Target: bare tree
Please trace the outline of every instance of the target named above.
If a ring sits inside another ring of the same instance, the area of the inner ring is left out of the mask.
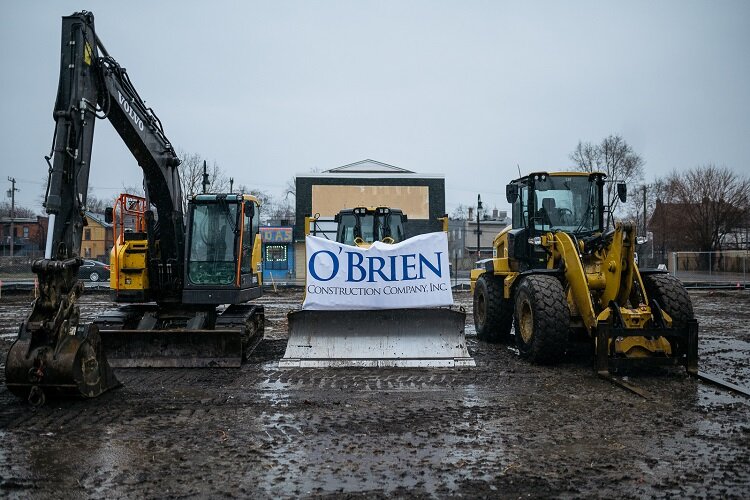
[[[209,182],[208,191],[216,193],[229,191],[229,184],[228,179],[223,171],[215,161],[209,162],[205,161],[198,153],[190,153],[182,151],[177,151],[181,161],[179,168],[182,191],[184,197],[183,204],[183,209],[187,211],[187,199],[193,195],[203,192],[203,184],[204,162],[206,163],[206,168]]]
[[[750,213],[750,178],[742,177],[725,167],[718,167],[714,165],[707,165],[682,172],[673,171],[666,179],[667,202],[680,204],[681,215],[686,223],[679,228],[673,228],[677,231],[684,231],[701,251],[720,250],[726,235],[745,224]]]
[[[650,183],[644,183],[638,184],[629,188],[628,200],[624,207],[623,218],[635,224],[639,234],[645,236],[647,231],[646,226],[655,209],[657,201],[666,199],[667,188],[665,179],[657,179]],[[644,191],[645,193],[645,206],[644,203]]]
[[[16,204],[15,209],[15,218],[29,218],[35,216],[34,210]],[[11,202],[4,201],[0,203],[0,217],[11,217]]]
[[[284,189],[284,195],[287,199],[290,195],[292,198],[296,198],[296,177],[292,176],[294,177],[287,179]]]
[[[468,207],[463,204],[459,204],[453,211],[450,216],[451,219],[458,220],[464,220],[468,218]]]
[[[597,144],[579,142],[577,146],[569,156],[574,163],[576,170],[587,172],[601,171],[605,173],[609,181],[606,185],[607,201],[614,199],[615,187],[615,182],[633,183],[642,180],[644,161],[620,135],[610,135]]]
[[[87,195],[86,200],[86,209],[90,212],[94,213],[101,214],[105,212],[106,208],[111,207],[114,205],[115,198],[100,198],[94,194],[93,188],[89,186]]]
[[[294,204],[287,195],[277,198],[265,191],[258,189],[251,189],[243,185],[238,186],[239,192],[250,194],[254,196],[259,200],[261,207],[260,211],[261,215],[261,223],[265,224],[273,220],[289,220],[290,222],[294,219],[295,211]]]

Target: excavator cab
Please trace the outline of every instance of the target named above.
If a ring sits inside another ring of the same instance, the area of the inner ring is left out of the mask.
[[[194,196],[189,205],[185,268],[186,272],[183,294],[183,304],[210,304],[223,303],[234,304],[261,297],[261,244],[259,236],[259,205],[257,199],[249,195],[233,194],[200,194]]]
[[[131,195],[121,195],[115,205],[113,221],[115,244],[112,251],[111,267],[114,271],[111,278],[112,295],[115,302],[132,302],[95,318],[110,365],[117,367],[185,367],[238,366],[261,339],[264,325],[263,306],[246,303],[262,295],[261,244],[259,233],[259,202],[254,196],[242,194],[219,194],[203,193],[194,196],[188,201],[184,261],[182,266],[163,266],[159,253],[158,223],[149,223],[146,199]],[[181,293],[177,301],[169,302],[170,296],[159,292],[164,276],[181,270],[185,273],[180,277]],[[221,310],[216,306],[229,305]],[[157,304],[143,303],[154,300]]]

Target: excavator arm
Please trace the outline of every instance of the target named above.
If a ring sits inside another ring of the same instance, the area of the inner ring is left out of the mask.
[[[181,163],[165,134],[157,115],[143,102],[124,69],[108,53],[95,32],[93,15],[87,11],[63,17],[60,78],[54,113],[55,129],[46,206],[51,219],[45,258],[61,260],[79,255],[88,184],[94,127],[97,118],[109,120],[142,169],[148,206],[154,205],[158,216],[150,222],[158,225],[158,230],[148,231],[159,239],[160,258],[153,275],[162,277],[158,285],[165,295],[170,290],[180,290],[184,250],[184,229],[181,186],[177,167]]]
[[[94,397],[119,384],[104,357],[96,325],[80,325],[77,299],[83,290],[76,277],[81,261],[80,254],[95,121],[106,118],[110,121],[142,169],[148,206],[156,206],[156,217],[149,211],[146,224],[152,248],[158,248],[149,264],[150,274],[159,278],[152,285],[158,298],[163,302],[180,301],[184,261],[184,231],[181,185],[177,168],[180,161],[168,140],[156,115],[141,99],[124,70],[108,53],[96,35],[93,15],[86,11],[63,17],[62,29],[60,77],[54,112],[55,128],[52,152],[47,158],[50,168],[45,204],[49,222],[44,258],[35,261],[31,268],[38,276],[39,294],[10,351],[6,363],[6,384],[11,391],[33,403],[42,404],[48,394]]]

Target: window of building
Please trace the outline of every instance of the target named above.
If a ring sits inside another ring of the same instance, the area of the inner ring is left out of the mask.
[[[91,256],[91,248],[87,247],[85,248],[84,249],[84,257],[90,258]]]
[[[29,238],[29,228],[28,226],[24,226],[23,229],[23,238]]]
[[[265,248],[266,253],[265,264],[265,268],[271,270],[288,270],[287,245],[266,245]]]
[[[91,229],[85,229],[84,232],[84,240],[91,240]]]

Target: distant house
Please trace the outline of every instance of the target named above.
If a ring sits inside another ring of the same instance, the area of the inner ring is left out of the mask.
[[[97,214],[90,212],[85,212],[85,225],[83,231],[80,253],[82,257],[109,263],[110,253],[113,244],[113,233],[112,224],[105,222],[103,214]]]
[[[700,242],[695,240],[695,232],[689,230],[690,219],[688,216],[692,211],[701,209],[702,205],[681,203],[665,203],[657,200],[655,209],[648,223],[648,230],[653,233],[654,252],[664,255],[674,251],[701,251]],[[749,248],[750,240],[750,214],[748,214],[732,227],[721,229],[726,231],[720,242],[721,250],[745,250]]]
[[[11,249],[11,237],[13,240],[13,255],[18,256],[39,257],[43,254],[47,231],[48,223],[48,217],[36,216],[34,217],[16,217],[12,219],[9,217],[0,218],[0,255],[9,257]],[[13,226],[13,235],[11,235],[11,226]]]
[[[648,231],[653,232],[653,237],[654,253],[660,255],[664,259],[671,251],[696,251],[700,249],[698,244],[692,240],[689,232],[684,230],[685,225],[688,224],[685,214],[690,208],[690,204],[680,203],[665,203],[657,200],[655,209],[648,223]]]
[[[477,260],[492,257],[494,237],[511,223],[511,219],[507,216],[507,211],[494,209],[490,212],[482,214],[478,227],[473,207],[470,206],[468,219],[450,219],[448,225],[448,240],[451,263],[459,270],[465,270],[473,268]],[[477,234],[479,230],[479,252],[477,252]]]
[[[498,233],[511,224],[511,220],[507,215],[507,211],[499,211],[495,208],[490,216],[487,212],[481,216],[478,225],[472,206],[469,209],[469,217],[466,222],[465,239],[465,246],[466,252],[474,258],[484,259],[492,257],[493,245],[494,240]],[[479,230],[479,252],[477,252],[477,234]]]

